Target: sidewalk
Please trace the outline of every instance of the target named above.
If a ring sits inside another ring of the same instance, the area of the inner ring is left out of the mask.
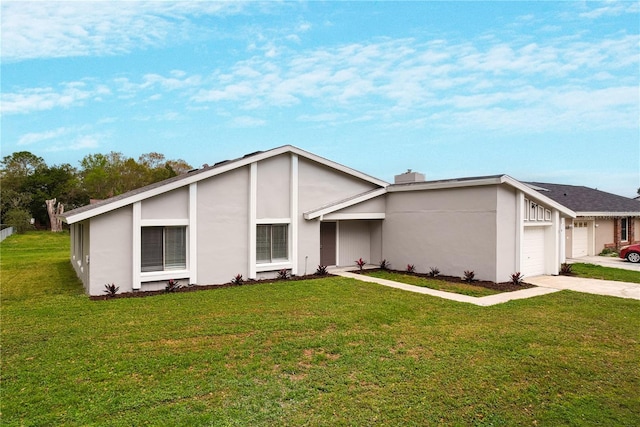
[[[538,276],[526,278],[526,282],[536,286],[535,288],[524,289],[519,291],[508,292],[482,297],[474,297],[426,288],[349,272],[340,268],[332,268],[329,273],[339,276],[377,284],[403,290],[481,306],[489,306],[499,304],[513,300],[529,298],[565,290],[620,297],[640,300],[640,284],[563,276]]]

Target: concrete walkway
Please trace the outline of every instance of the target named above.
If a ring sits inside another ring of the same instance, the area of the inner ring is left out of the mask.
[[[333,268],[330,273],[339,276],[377,284],[403,290],[481,306],[489,306],[503,303],[512,300],[529,298],[565,290],[570,290],[601,295],[605,295],[636,299],[640,300],[640,284],[589,279],[564,276],[539,276],[526,278],[526,282],[534,285],[537,287],[482,297],[473,297],[465,295],[441,291],[373,277],[349,272],[345,269]]]

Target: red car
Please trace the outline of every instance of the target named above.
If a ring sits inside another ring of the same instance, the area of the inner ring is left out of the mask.
[[[629,262],[636,263],[640,263],[640,244],[635,244],[627,246],[621,248],[619,256],[624,259],[625,257]]]

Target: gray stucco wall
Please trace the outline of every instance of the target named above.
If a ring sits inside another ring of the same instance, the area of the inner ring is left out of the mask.
[[[286,154],[258,162],[257,171],[257,218],[290,218],[291,192],[291,160],[290,155]]]
[[[518,249],[516,246],[516,237],[518,224],[516,219],[518,201],[516,191],[513,187],[505,186],[496,186],[497,205],[496,228],[496,242],[494,255],[496,259],[496,277],[493,281],[500,282],[509,280],[510,275],[516,272],[516,256]]]
[[[143,220],[150,219],[188,219],[188,199],[189,197],[188,188],[182,188],[154,197],[142,201],[141,206],[141,217]]]
[[[465,270],[474,270],[477,279],[496,280],[496,260],[495,253],[497,234],[497,186],[492,186],[407,192],[392,192],[387,195],[387,211],[383,226],[383,257],[397,268],[414,263],[418,272],[428,272],[431,267],[437,267],[443,275],[462,276]]]
[[[114,284],[120,287],[120,292],[130,292],[132,288],[132,267],[133,263],[132,244],[132,234],[133,230],[132,219],[132,209],[130,205],[90,219],[90,279],[89,290],[91,295],[101,295],[106,284]]]
[[[249,173],[249,167],[244,167],[197,183],[197,221],[198,285],[227,283],[237,274],[241,274],[246,278],[248,273]]]

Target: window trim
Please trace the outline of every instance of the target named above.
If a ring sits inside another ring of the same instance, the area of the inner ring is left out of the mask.
[[[280,219],[264,219],[256,221],[255,232],[255,271],[258,272],[271,271],[286,268],[292,268],[293,263],[292,259],[291,222],[289,218],[282,218]],[[286,258],[273,258],[273,239],[270,239],[270,259],[261,261],[258,255],[258,244],[259,228],[268,226],[273,236],[273,226],[284,226],[286,233]]]
[[[625,217],[620,219],[620,236],[621,242],[628,242],[629,240],[629,218]],[[623,221],[625,225],[623,227]],[[624,230],[624,234],[623,236],[623,232]]]
[[[174,278],[178,275],[188,274],[189,268],[189,228],[187,225],[179,224],[175,224],[175,221],[169,221],[171,225],[157,225],[156,221],[144,221],[146,222],[140,226],[140,247],[139,252],[140,260],[139,271],[140,277],[149,280],[157,277],[164,278],[170,276],[169,278]],[[158,270],[143,271],[143,240],[142,235],[145,228],[162,228],[162,269]],[[182,228],[184,235],[184,267],[166,269],[166,228]]]

